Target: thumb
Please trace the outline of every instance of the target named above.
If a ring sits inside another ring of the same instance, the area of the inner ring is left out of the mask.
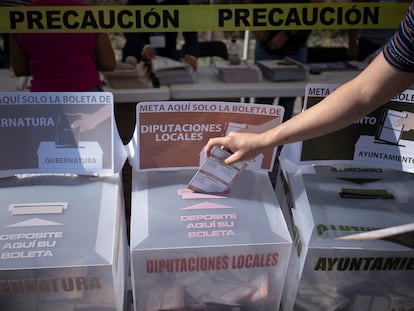
[[[233,154],[232,154],[224,160],[224,163],[227,165],[229,165],[237,162],[240,161],[240,157],[237,152]]]

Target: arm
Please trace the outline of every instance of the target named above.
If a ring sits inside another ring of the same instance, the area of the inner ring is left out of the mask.
[[[97,33],[96,50],[96,61],[98,70],[105,71],[111,71],[115,69],[116,65],[116,61],[114,52],[109,38],[106,33]]]
[[[354,121],[368,114],[411,85],[414,81],[414,74],[398,71],[388,64],[381,53],[370,65],[355,78],[340,87],[317,104],[276,127],[260,134],[246,133],[230,133],[227,137],[211,138],[205,148],[207,157],[213,146],[220,146],[231,151],[233,155],[226,159],[225,163],[229,164],[242,160],[250,159],[267,150],[285,144],[305,140],[327,134],[346,127]]]
[[[14,35],[11,34],[9,38],[11,64],[14,72],[16,76],[30,76],[29,58],[27,54],[21,49]]]
[[[194,71],[198,70],[197,69],[197,59],[199,55],[198,33],[196,32],[184,32],[183,35],[185,42],[184,58],[183,61],[193,67]]]

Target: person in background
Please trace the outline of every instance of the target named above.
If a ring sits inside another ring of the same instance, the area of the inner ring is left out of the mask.
[[[205,148],[206,156],[209,156],[213,146],[219,146],[233,153],[224,161],[228,164],[253,158],[264,151],[281,145],[309,139],[324,135],[346,127],[379,107],[412,85],[414,80],[414,0],[410,5],[406,15],[398,30],[385,46],[381,53],[356,77],[341,86],[320,102],[292,118],[269,130],[258,134],[250,133],[231,132],[225,137],[210,138]]]
[[[9,38],[10,34],[9,33],[5,33],[0,35],[2,38],[3,42],[3,46],[0,50],[0,68],[10,68],[9,44]],[[0,0],[0,6],[23,6],[33,1],[31,0]]]
[[[348,52],[349,56],[352,60],[361,61],[366,61],[368,64],[381,50],[381,49],[389,40],[394,34],[396,30],[395,28],[380,28],[372,29],[366,28],[368,29],[353,29],[349,30],[348,43]],[[356,0],[352,0],[355,2],[389,2],[393,3],[398,2],[406,2],[406,0],[372,0],[368,1]]]
[[[124,34],[126,41],[122,51],[122,60],[126,61],[128,57],[134,57],[138,62],[142,60],[149,61],[158,55],[171,58],[178,61],[181,60],[188,64],[196,71],[197,69],[197,58],[199,53],[198,38],[197,32],[183,32],[183,36],[185,42],[183,50],[177,49],[177,32],[153,33],[146,33],[142,32],[138,33],[131,33],[129,32]],[[164,0],[160,1],[156,0],[128,0],[126,5],[147,5],[151,6],[162,5],[189,5],[189,0]]]
[[[264,30],[262,31],[255,31],[254,33],[256,40],[254,58],[255,62],[263,60],[280,60],[288,57],[304,64],[307,60],[307,40],[312,31],[308,30],[291,31],[285,30]],[[292,116],[294,107],[295,97],[278,98],[278,105],[285,107],[284,120],[288,119]],[[308,0],[284,0],[280,1],[276,0],[245,0],[245,2],[249,4],[256,3],[293,3],[308,3]],[[272,105],[274,101],[274,98],[256,98],[256,103]]]
[[[115,69],[116,65],[115,55],[107,33],[19,33],[10,35],[10,50],[11,64],[16,76],[32,76],[31,91],[58,91],[62,92],[71,91],[102,91],[99,71],[111,71]],[[28,6],[80,6],[85,4],[72,0],[35,0]]]

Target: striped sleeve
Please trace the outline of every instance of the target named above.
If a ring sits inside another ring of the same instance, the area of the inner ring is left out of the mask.
[[[385,46],[383,50],[384,57],[389,64],[398,70],[408,72],[414,72],[414,1],[412,1],[410,5],[406,15],[404,19],[401,23],[398,30],[395,34]]]

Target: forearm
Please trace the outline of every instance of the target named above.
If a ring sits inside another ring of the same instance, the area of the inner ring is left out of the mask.
[[[373,63],[364,71],[354,79],[341,86],[320,102],[277,127],[268,131],[263,134],[263,144],[268,148],[279,145],[305,140],[327,134],[341,129],[368,114],[411,85],[414,80],[412,74],[400,72],[396,71],[387,64],[382,55],[379,55]]]
[[[250,159],[269,149],[286,144],[318,137],[341,129],[368,114],[414,83],[414,74],[398,71],[386,62],[381,53],[370,65],[355,78],[339,87],[317,104],[283,123],[263,133],[258,134],[233,132],[224,137],[211,138],[205,148],[206,157],[210,154],[212,147],[220,146],[234,153],[224,161],[229,164],[239,161]]]

